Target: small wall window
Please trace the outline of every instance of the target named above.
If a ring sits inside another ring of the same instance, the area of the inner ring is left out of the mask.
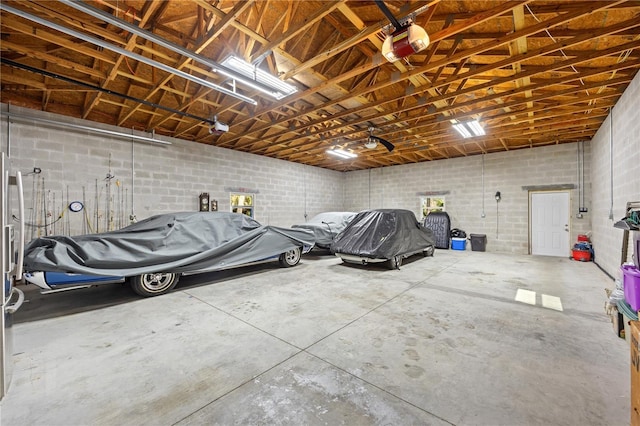
[[[237,213],[241,213],[253,218],[254,216],[254,202],[255,198],[253,194],[231,194],[230,199],[231,211]]]
[[[431,196],[427,197],[421,197],[420,201],[421,211],[421,219],[423,219],[430,213],[435,211],[437,212],[446,211],[445,198],[444,196]]]

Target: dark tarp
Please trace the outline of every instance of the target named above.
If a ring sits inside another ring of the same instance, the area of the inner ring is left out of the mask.
[[[434,246],[435,240],[432,231],[422,226],[417,220],[413,212],[401,209],[378,209],[360,212],[350,223],[334,240],[330,250],[334,253],[340,253],[375,259],[390,259],[396,256],[414,254]]]
[[[24,263],[25,271],[68,272],[101,275],[131,276],[155,272],[200,272],[226,269],[274,257],[296,247],[301,247],[304,252],[310,250],[314,244],[314,235],[308,231],[260,225],[257,221],[243,214],[222,212],[182,212],[154,216],[116,231],[80,236],[51,236],[34,239],[26,246]]]
[[[292,228],[296,228],[307,229],[314,232],[317,247],[325,248],[329,248],[335,237],[337,235],[342,231],[355,216],[356,212],[324,212],[315,216],[306,223],[292,226]]]
[[[449,249],[450,245],[451,232],[450,227],[450,218],[447,212],[430,212],[425,218],[422,225],[430,229],[434,232],[435,243],[435,247],[442,249]]]

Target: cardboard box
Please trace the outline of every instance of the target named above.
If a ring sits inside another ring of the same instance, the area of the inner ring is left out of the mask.
[[[640,321],[630,321],[630,332],[631,336],[630,341],[630,354],[631,358],[630,362],[631,374],[631,411],[630,415],[631,419],[630,426],[640,426]]]

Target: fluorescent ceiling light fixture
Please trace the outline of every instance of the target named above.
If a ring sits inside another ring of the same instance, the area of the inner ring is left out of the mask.
[[[472,135],[465,125],[461,123],[458,123],[453,125],[454,129],[459,132],[462,137],[464,138],[468,138],[472,137]]]
[[[0,1],[0,10],[5,11],[61,32],[122,55],[131,58],[148,65],[165,71],[171,74],[176,75],[204,86],[224,93],[246,102],[257,105],[256,101],[246,96],[180,70],[142,55],[127,50],[118,46],[112,45],[100,39],[92,37],[84,33],[65,27],[11,7]]]
[[[155,34],[120,19],[104,11],[88,5],[78,0],[59,0],[69,6],[116,26],[129,32],[187,57],[195,61],[206,65],[214,69],[220,70],[224,66],[208,58],[198,54],[183,47],[160,37]],[[226,69],[227,75],[236,80],[241,81],[243,76],[229,69]],[[258,89],[264,92],[271,89],[264,86]],[[252,83],[252,88],[259,83]]]
[[[218,72],[228,77],[236,80],[279,100],[296,92],[298,88],[285,82],[261,69],[235,56],[229,56],[220,64],[247,78],[245,79],[239,79],[237,74],[231,74],[220,68],[214,68],[214,71]],[[266,90],[261,86],[252,83],[258,83],[273,90]]]
[[[333,149],[325,151],[330,154],[338,157],[343,159],[347,159],[356,158],[357,154],[339,149]]]
[[[454,129],[460,133],[463,138],[469,138],[475,136],[481,136],[486,134],[483,128],[476,119],[468,122],[460,122],[453,125]]]

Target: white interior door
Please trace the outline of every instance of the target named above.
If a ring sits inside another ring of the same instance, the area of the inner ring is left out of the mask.
[[[534,255],[556,256],[565,257],[569,256],[569,219],[570,201],[569,192],[563,191],[559,192],[537,192],[531,193],[531,221],[530,225],[531,235],[531,253]]]

